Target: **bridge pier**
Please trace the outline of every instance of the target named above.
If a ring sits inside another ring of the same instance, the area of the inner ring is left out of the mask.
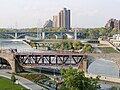
[[[84,71],[86,74],[87,70],[87,60],[82,60],[79,66],[79,70],[82,71]]]
[[[4,50],[4,52],[0,52],[0,57],[4,59],[9,63],[12,70],[12,72],[18,72],[23,71],[22,65],[21,67],[15,58],[12,52],[8,50]]]
[[[19,72],[24,71],[23,67],[19,65],[18,61],[14,58],[13,62],[14,64],[13,63],[13,68],[12,72]]]
[[[74,39],[77,40],[77,30],[75,29],[74,35]]]
[[[17,39],[17,32],[15,32],[15,39]]]
[[[45,32],[42,32],[42,36],[41,34],[43,40],[44,38],[45,40]]]

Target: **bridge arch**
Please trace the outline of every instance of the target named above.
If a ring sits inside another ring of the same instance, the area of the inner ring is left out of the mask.
[[[6,60],[10,65],[12,73],[13,72],[19,72],[23,71],[23,67],[19,65],[20,64],[16,61],[18,60],[15,60],[14,55],[8,51],[6,50],[5,52],[5,50],[0,53],[0,58],[2,58]]]
[[[62,39],[65,35],[67,39],[73,39],[75,37],[72,35],[67,33],[63,33],[65,34],[62,34]]]
[[[6,62],[10,65],[11,70],[13,70],[14,69],[13,64],[8,58],[1,56],[0,55],[0,59],[4,60]],[[1,63],[0,62],[0,64],[1,64]]]
[[[5,35],[11,37],[11,38],[15,39],[15,36],[10,34],[2,34],[0,35]]]
[[[49,39],[58,39],[58,35],[54,34],[46,34],[45,38],[46,37]]]
[[[27,35],[25,34],[19,34],[21,35],[17,36],[17,40],[18,39],[22,37]]]
[[[114,61],[101,58],[99,59],[94,61],[88,68],[88,73],[94,74],[95,75],[106,76],[110,77],[119,78],[119,69],[117,65]]]

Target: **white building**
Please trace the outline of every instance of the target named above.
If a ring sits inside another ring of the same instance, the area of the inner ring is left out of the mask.
[[[112,36],[114,37],[111,39],[110,40],[114,46],[119,47],[120,47],[120,34],[116,34]]]

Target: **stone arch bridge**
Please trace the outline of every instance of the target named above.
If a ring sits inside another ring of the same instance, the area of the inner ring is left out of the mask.
[[[101,58],[114,61],[117,65],[120,71],[120,53],[98,53],[94,54],[90,53],[92,54],[86,54],[87,56],[87,60],[89,61],[93,60],[93,61]]]
[[[24,68],[30,68],[42,65],[43,66],[57,66],[55,65],[64,66],[68,66],[72,65],[73,66],[77,66],[78,68],[79,69],[85,71],[86,71],[86,55],[84,54],[68,54],[52,53],[53,54],[47,53],[18,53],[12,50],[3,50],[5,51],[1,51],[0,56],[2,58],[3,58],[8,61],[10,65],[13,72],[19,72],[24,70]]]

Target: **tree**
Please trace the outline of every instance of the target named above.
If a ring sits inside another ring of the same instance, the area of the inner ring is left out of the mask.
[[[68,39],[67,36],[68,35],[64,35],[63,34],[62,39]]]
[[[92,53],[93,52],[93,48],[90,44],[86,44],[83,48],[84,53],[85,52]]]
[[[107,30],[105,28],[101,28],[100,31],[100,35],[105,36],[107,35]]]
[[[82,45],[83,46],[81,42],[79,41],[74,41],[73,44],[73,46],[75,50],[79,50],[82,49]]]
[[[112,36],[117,33],[118,30],[115,28],[114,27],[110,33],[110,36]]]
[[[100,88],[100,87],[99,83],[98,85],[99,77],[96,77],[94,80],[92,77],[90,78],[85,77],[85,75],[83,71],[80,71],[76,69],[74,69],[71,67],[67,68],[69,69],[62,69],[61,71],[62,77],[64,81],[61,86],[60,89],[61,90],[96,90]]]
[[[13,74],[12,73],[11,80],[14,84],[16,81],[15,75]]]
[[[46,38],[51,39],[56,39],[56,35],[54,34],[50,34],[46,36]]]

